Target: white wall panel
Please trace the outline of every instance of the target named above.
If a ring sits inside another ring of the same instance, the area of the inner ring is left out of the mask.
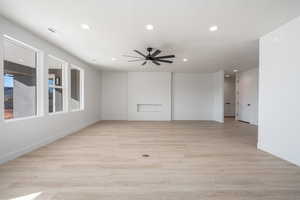
[[[128,120],[140,120],[163,121],[167,121],[171,120],[171,72],[129,72],[128,75]],[[161,105],[160,111],[156,112],[141,112],[137,109],[139,104],[146,104],[151,105],[156,104]]]
[[[209,73],[208,74],[194,73],[174,73],[173,80],[173,120],[214,120],[213,112],[214,100],[214,79],[213,74]]]
[[[127,120],[128,118],[128,105],[127,101],[128,85],[128,73],[126,72],[103,72],[102,75],[102,120]]]

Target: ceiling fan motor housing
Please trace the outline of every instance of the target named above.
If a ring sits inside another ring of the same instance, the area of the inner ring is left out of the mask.
[[[149,53],[154,50],[153,49],[152,47],[148,47],[147,50]]]

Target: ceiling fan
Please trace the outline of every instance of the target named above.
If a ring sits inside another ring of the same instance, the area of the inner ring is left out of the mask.
[[[154,49],[150,47],[147,48],[147,52],[146,54],[139,52],[141,51],[135,50],[133,51],[135,52],[141,56],[143,57],[132,56],[128,55],[124,55],[125,57],[134,58],[138,58],[134,60],[130,60],[127,62],[134,62],[145,61],[141,64],[143,65],[147,64],[148,61],[153,63],[157,65],[161,65],[161,63],[173,63],[173,61],[171,60],[166,60],[164,59],[175,58],[175,55],[158,56],[162,51],[158,49],[157,48],[154,52]]]

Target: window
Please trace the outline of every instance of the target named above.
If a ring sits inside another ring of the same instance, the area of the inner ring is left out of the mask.
[[[61,112],[66,111],[65,108],[66,108],[65,97],[64,97],[66,93],[65,88],[65,70],[67,66],[66,62],[63,61],[52,56],[49,56],[48,59],[48,101],[49,108],[48,112],[51,113]]]
[[[37,52],[32,48],[22,43],[10,38],[6,37],[4,39],[4,110],[4,120],[19,118],[34,116],[37,114]]]
[[[74,111],[83,109],[83,72],[80,68],[73,66],[72,66],[70,74],[71,78],[71,110]]]

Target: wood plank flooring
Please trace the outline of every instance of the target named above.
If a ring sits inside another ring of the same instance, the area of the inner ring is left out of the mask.
[[[0,166],[0,199],[11,199],[29,195],[37,200],[151,200],[300,200],[300,168],[256,149],[257,137],[257,127],[227,119],[225,123],[191,121],[159,122],[104,121],[96,124],[17,159]],[[141,157],[147,153],[150,157]]]

